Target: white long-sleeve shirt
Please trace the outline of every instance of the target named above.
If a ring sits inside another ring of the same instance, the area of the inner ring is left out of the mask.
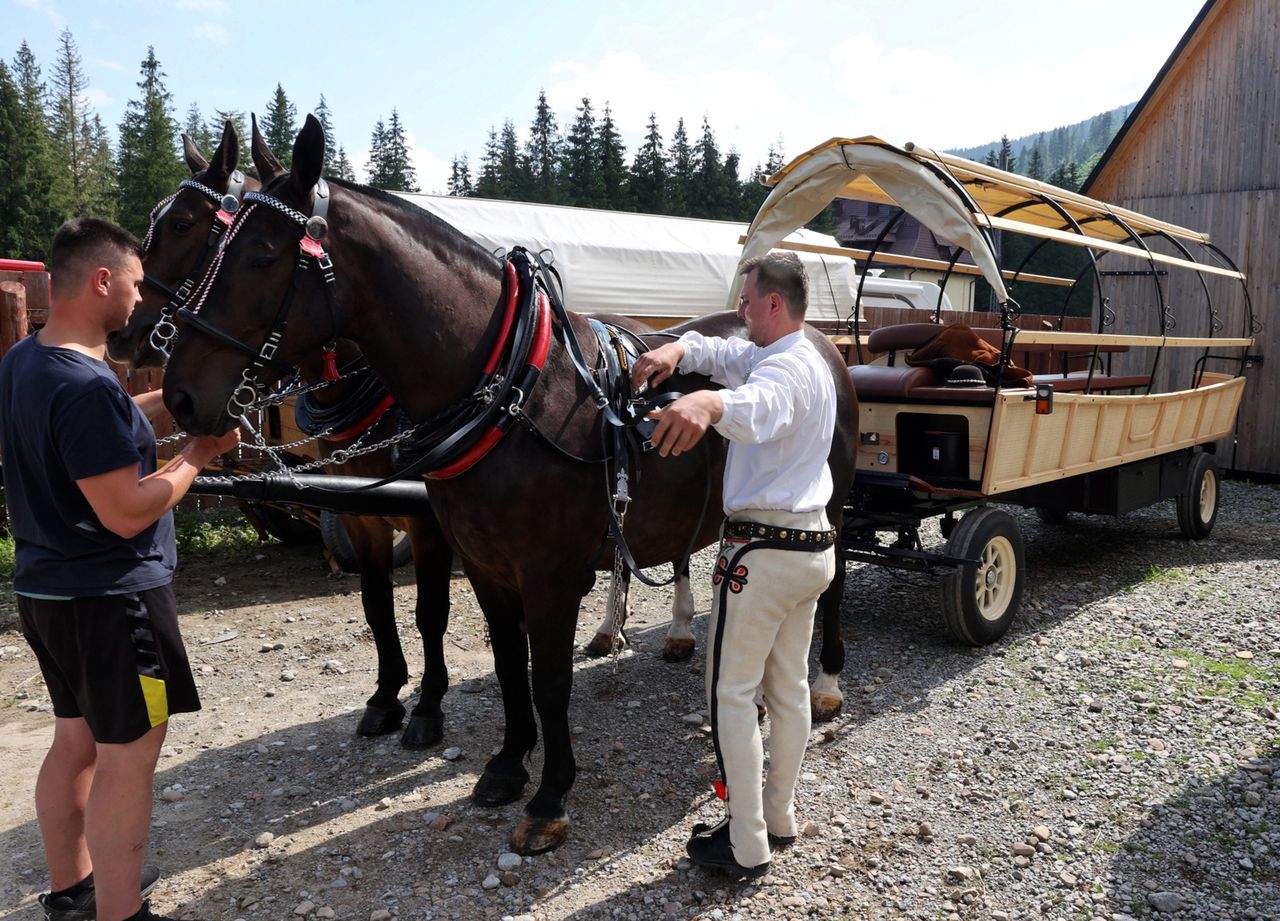
[[[724,479],[723,502],[726,515],[748,509],[808,512],[825,508],[833,492],[832,480],[827,462],[835,423],[836,395],[829,367],[816,349],[800,331],[785,336],[764,349],[740,338],[704,337],[696,332],[686,332],[679,340],[686,351],[678,366],[680,371],[704,374],[729,389],[720,391],[724,406],[723,417],[713,426],[730,441]]]

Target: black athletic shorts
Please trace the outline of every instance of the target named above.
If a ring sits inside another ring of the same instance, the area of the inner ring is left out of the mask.
[[[175,599],[171,584],[138,593],[53,600],[18,596],[21,629],[39,661],[56,717],[84,718],[96,742],[122,744],[134,741],[175,713],[200,710],[199,697],[178,628]]]

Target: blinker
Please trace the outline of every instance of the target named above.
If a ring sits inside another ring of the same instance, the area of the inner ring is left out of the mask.
[[[320,242],[327,238],[328,228],[327,222],[323,217],[317,216],[313,216],[307,220],[305,227],[306,235],[313,240]]]

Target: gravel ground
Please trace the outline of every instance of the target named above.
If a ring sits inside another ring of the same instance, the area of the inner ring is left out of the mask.
[[[1075,518],[1055,527],[1017,510],[1027,541],[1028,578],[1021,619],[1003,640],[986,649],[958,648],[943,631],[934,581],[856,565],[850,569],[843,619],[848,652],[843,713],[815,730],[798,793],[803,835],[760,882],[743,885],[689,867],[682,848],[691,823],[716,818],[710,737],[700,724],[705,617],[697,617],[698,653],[675,666],[660,660],[667,594],[638,587],[629,652],[609,661],[579,660],[571,715],[579,769],[569,839],[556,853],[523,859],[504,851],[521,806],[483,811],[467,799],[475,778],[501,735],[501,706],[478,613],[464,579],[454,580],[445,742],[427,753],[404,752],[394,739],[355,740],[352,728],[372,682],[373,658],[351,580],[327,580],[311,551],[273,546],[235,560],[188,561],[179,577],[180,603],[206,706],[200,714],[176,718],[157,777],[153,857],[166,871],[155,905],[182,918],[246,919],[323,918],[749,919],[1280,918],[1280,600],[1280,488],[1228,482],[1213,537],[1195,544],[1179,537],[1170,503],[1119,519]],[[11,623],[0,636],[0,866],[0,918],[34,918],[44,871],[29,797],[51,722],[34,661]],[[396,604],[404,637],[412,631],[412,587],[401,572]],[[603,585],[585,601],[579,640],[588,639],[603,608]],[[700,612],[709,606],[708,555],[702,554],[693,575]],[[421,652],[410,649],[411,672],[421,669]]]

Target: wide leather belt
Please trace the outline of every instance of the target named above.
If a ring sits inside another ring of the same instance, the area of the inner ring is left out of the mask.
[[[729,539],[744,540],[764,540],[789,544],[793,549],[817,551],[823,550],[835,544],[836,532],[834,528],[823,530],[807,530],[770,525],[745,520],[726,522],[724,526],[724,536]]]

